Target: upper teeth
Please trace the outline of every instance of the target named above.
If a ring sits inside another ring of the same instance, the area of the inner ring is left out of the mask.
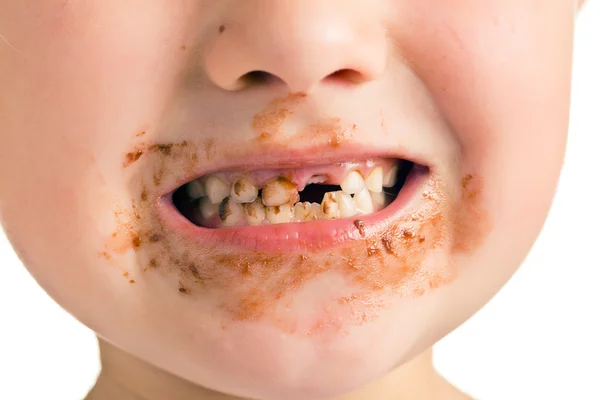
[[[398,169],[398,165],[393,165],[391,169],[388,171],[383,179],[383,186],[388,188],[393,187],[396,183],[396,177]]]
[[[209,176],[206,180],[205,186],[207,194],[210,200],[214,204],[219,204],[229,195],[230,191],[230,187],[226,184],[219,178],[215,176]]]
[[[203,184],[201,183],[199,179],[195,179],[187,184],[186,187],[186,191],[189,196],[193,199],[197,199],[206,196],[206,191]]]
[[[382,167],[375,167],[371,172],[367,178],[365,184],[368,190],[372,192],[381,192],[383,183],[383,171]]]
[[[239,203],[251,203],[257,198],[258,194],[258,188],[251,182],[245,178],[240,178],[232,185],[231,190],[231,198]]]
[[[342,190],[346,193],[350,194],[354,194],[358,192],[364,188],[365,183],[361,174],[357,171],[352,171],[343,179],[340,185]]]
[[[277,206],[289,203],[294,204],[299,201],[299,194],[296,185],[283,177],[279,177],[265,184],[262,190],[262,201],[265,206]]]
[[[190,182],[185,189],[191,199],[199,199],[199,215],[203,221],[211,220],[215,215],[219,215],[222,225],[228,227],[246,225],[256,226],[267,223],[276,224],[295,221],[299,222],[326,219],[348,218],[358,214],[368,214],[385,207],[385,194],[382,187],[394,186],[397,167],[395,166],[385,174],[381,165],[371,169],[365,180],[359,171],[353,170],[346,175],[340,184],[342,190],[325,193],[321,203],[299,202],[299,195],[296,184],[281,175],[265,184],[259,197],[260,188],[246,177],[238,178],[231,186],[215,175],[208,176],[203,183],[198,179]],[[316,175],[310,178],[310,182],[324,182],[328,177]]]

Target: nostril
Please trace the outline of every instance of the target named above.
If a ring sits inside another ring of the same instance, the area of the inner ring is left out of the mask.
[[[327,76],[324,80],[327,81],[342,83],[362,83],[367,80],[365,76],[359,72],[353,69],[341,69],[334,72]]]
[[[238,79],[239,84],[243,87],[254,86],[259,86],[266,85],[278,82],[282,82],[282,80],[276,76],[268,72],[259,70],[255,70],[247,73],[242,76]]]

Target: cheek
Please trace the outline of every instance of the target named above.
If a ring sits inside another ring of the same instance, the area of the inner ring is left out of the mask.
[[[111,228],[112,215],[105,215],[116,208],[115,199],[131,197],[124,191],[128,178],[121,169],[123,151],[136,135],[152,126],[167,98],[169,79],[179,64],[172,52],[179,51],[180,14],[164,19],[165,6],[185,15],[185,7],[177,8],[167,2],[104,2],[102,7],[94,7],[94,2],[70,2],[51,0],[42,3],[28,0],[1,7],[0,18],[1,34],[9,38],[16,51],[0,42],[0,116],[2,145],[0,153],[0,210],[5,227],[18,248],[27,247],[27,254],[20,250],[21,257],[28,259],[34,254],[39,258],[26,263],[33,270],[42,262],[51,270],[59,269],[64,274],[71,265],[76,270],[96,250],[97,244]],[[166,32],[158,43],[148,43],[157,37],[155,32]],[[139,23],[134,25],[125,17],[135,15]],[[94,250],[86,246],[88,240],[97,242]],[[44,260],[58,260],[50,265]],[[170,63],[160,62],[168,58]]]
[[[498,0],[485,2],[465,1],[460,6],[437,4],[434,16],[429,11],[433,5],[431,1],[420,2],[404,17],[412,21],[411,26],[419,26],[419,32],[405,32],[401,26],[396,32],[402,44],[404,54],[416,72],[428,87],[454,134],[459,138],[463,166],[486,177],[488,202],[500,222],[495,228],[505,232],[524,220],[525,236],[529,238],[536,234],[548,210],[562,162],[568,124],[571,72],[572,35],[575,9],[571,3],[563,1],[550,1],[539,7],[532,2]]]

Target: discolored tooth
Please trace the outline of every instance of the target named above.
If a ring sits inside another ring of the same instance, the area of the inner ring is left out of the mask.
[[[382,192],[371,192],[370,195],[372,199],[373,207],[375,211],[379,211],[385,207],[385,194],[382,190]]]
[[[296,204],[299,200],[299,196],[297,186],[284,177],[281,176],[273,180],[272,180],[265,185],[262,190],[262,201],[265,206],[278,206],[286,204]]]
[[[340,185],[343,192],[349,194],[353,194],[357,193],[364,188],[365,184],[364,179],[358,171],[351,171],[342,181]]]
[[[300,222],[309,221],[314,221],[319,219],[322,214],[321,209],[321,205],[318,203],[303,202],[301,203],[297,203],[294,207],[295,220]]]
[[[201,218],[204,220],[208,220],[212,218],[219,213],[219,204],[213,204],[208,197],[203,197],[198,201],[198,206]]]
[[[205,186],[207,195],[213,204],[219,204],[228,196],[230,191],[230,187],[226,184],[219,178],[215,176],[210,176],[206,179]]]
[[[195,179],[187,184],[186,185],[185,187],[187,195],[193,199],[197,199],[206,196],[206,191],[203,184],[201,183],[199,179]]]
[[[351,195],[342,191],[338,191],[336,194],[340,216],[341,218],[345,218],[350,217],[356,214],[356,207],[353,200]]]
[[[377,193],[382,191],[383,183],[383,167],[375,167],[371,172],[365,181],[365,185],[369,191]]]
[[[385,175],[383,179],[383,186],[387,188],[393,187],[396,183],[396,177],[398,170],[398,165],[394,165]]]
[[[374,209],[372,199],[368,190],[366,188],[359,192],[360,193],[355,194],[353,199],[356,207],[357,212],[364,214],[368,214],[373,213]]]
[[[219,215],[223,226],[230,227],[238,225],[244,221],[245,217],[244,206],[234,201],[230,197],[226,197],[219,206]]]
[[[311,203],[309,202],[299,202],[295,204],[294,209],[294,216],[295,220],[300,221],[305,221],[309,220],[308,218],[311,213]]]
[[[239,203],[251,203],[255,201],[258,195],[258,188],[249,180],[245,178],[240,178],[232,185],[230,195],[233,200]]]
[[[266,217],[266,213],[265,208],[260,197],[257,197],[254,201],[250,203],[246,203],[244,206],[245,210],[246,219],[249,225],[254,226],[261,225]]]
[[[294,208],[290,203],[277,206],[266,206],[266,216],[268,221],[272,224],[278,224],[292,222],[294,218]]]
[[[340,218],[340,211],[338,206],[337,197],[335,192],[327,192],[324,196],[321,205],[322,218],[327,219],[336,219]]]
[[[311,220],[315,220],[322,219],[323,215],[321,209],[321,204],[314,202],[312,203],[311,204],[311,208],[310,212],[309,217]]]

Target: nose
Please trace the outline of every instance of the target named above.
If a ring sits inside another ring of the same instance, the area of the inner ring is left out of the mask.
[[[223,7],[222,24],[218,25],[215,37],[205,53],[206,73],[216,85],[226,90],[240,90],[250,85],[271,83],[275,81],[285,83],[291,92],[310,92],[320,83],[329,81],[350,84],[360,84],[374,80],[385,71],[388,53],[386,36],[377,2],[366,0],[232,0],[229,7]]]

